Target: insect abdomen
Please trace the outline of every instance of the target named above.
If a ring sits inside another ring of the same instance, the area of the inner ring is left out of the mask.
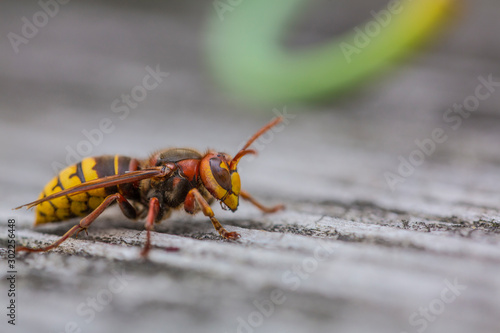
[[[118,174],[122,174],[134,167],[137,164],[135,160],[125,156],[116,155],[114,156],[109,156],[89,157],[74,165],[69,166],[64,169],[45,186],[39,197],[39,199],[52,194],[85,182],[95,179]],[[35,225],[39,224],[66,220],[75,217],[87,215],[102,203],[106,196],[119,191],[116,185],[111,187],[95,189],[87,192],[71,196],[65,196],[41,203],[36,208],[35,212],[36,216]],[[123,185],[120,185],[120,191],[130,192],[133,184],[128,184],[126,188],[122,189]]]

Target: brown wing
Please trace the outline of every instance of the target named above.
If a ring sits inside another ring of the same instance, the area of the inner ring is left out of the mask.
[[[13,208],[17,210],[23,207],[31,208],[43,202],[48,201],[63,196],[70,196],[86,192],[95,189],[118,185],[121,184],[130,183],[154,177],[164,177],[170,175],[174,170],[176,168],[174,164],[166,166],[162,166],[129,172],[121,175],[116,175],[100,178],[86,182],[53,194],[35,201]]]

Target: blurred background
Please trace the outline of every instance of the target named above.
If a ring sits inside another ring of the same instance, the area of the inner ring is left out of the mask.
[[[438,262],[420,269],[435,278],[460,276],[485,287],[431,330],[468,329],[491,331],[499,323],[488,316],[499,311],[500,288],[495,279],[500,256],[496,247],[483,249],[483,244],[498,245],[500,162],[500,83],[499,2],[494,0],[460,1],[401,1],[398,7],[384,0],[202,1],[5,1],[0,4],[0,149],[1,224],[14,214],[21,229],[32,225],[32,212],[10,210],[34,199],[47,181],[63,167],[90,155],[121,154],[144,158],[154,150],[171,146],[216,149],[233,155],[249,136],[278,114],[285,117],[284,125],[256,142],[260,154],[241,163],[242,186],[267,202],[286,202],[290,212],[255,228],[276,232],[291,219],[299,225],[312,214],[398,230],[408,228],[417,235],[424,232],[461,239],[455,227],[478,231],[468,236],[487,257],[470,258],[470,264],[479,262],[475,275],[456,256],[450,272],[433,270]],[[402,312],[392,317],[392,306],[373,313],[378,301],[368,304],[348,293],[333,300],[311,291],[304,300],[297,292],[284,313],[246,331],[296,330],[336,331],[388,331],[415,330],[406,317],[440,287],[416,289],[408,297],[402,291],[415,280],[396,269],[407,257],[384,261],[400,275],[390,293]],[[222,306],[215,317],[204,303],[183,308],[177,329],[234,332],[238,327],[237,314],[252,306],[252,295],[270,289],[269,284],[255,285],[235,286],[235,300],[220,299],[209,293],[208,299]],[[25,263],[25,302],[41,284],[53,298],[48,304],[56,306],[73,284],[58,291],[47,268],[54,256],[47,262]],[[19,308],[25,329],[61,330],[67,319],[75,317],[73,310],[53,318],[46,310],[30,319],[34,307]],[[112,308],[110,318],[92,322],[90,326],[95,333],[113,327],[128,328],[121,321],[130,309]],[[261,218],[258,213],[242,204],[240,216],[215,210],[221,220],[232,219],[227,224],[253,229],[241,221]],[[346,301],[349,309],[369,318],[365,328],[351,315],[337,317],[327,309],[336,309]],[[378,281],[388,281],[383,273],[371,281],[360,279],[356,290],[370,294]],[[236,270],[210,279],[219,283],[237,278]],[[151,314],[145,327],[156,330],[163,319]],[[90,289],[79,286],[72,302],[76,305]],[[445,261],[449,253],[424,248],[426,261],[437,251]],[[140,297],[130,297],[131,308],[142,311]],[[478,304],[485,317],[477,310],[469,320],[462,316]],[[165,266],[148,266],[148,270],[165,274]],[[218,322],[226,311],[235,315],[226,322]],[[101,259],[99,268],[85,262],[89,271],[104,270]],[[132,276],[140,266],[126,266]],[[72,272],[74,261],[61,265]],[[340,282],[329,290],[343,290]],[[320,281],[327,290],[330,279]],[[310,235],[299,227],[298,235]],[[177,310],[176,300],[168,303]]]
[[[400,155],[407,158],[416,147],[414,140],[429,138],[434,128],[443,127],[450,140],[437,146],[435,151],[416,171],[397,186],[403,194],[407,185],[454,182],[430,175],[441,171],[446,178],[461,167],[488,168],[474,161],[499,161],[489,148],[497,135],[499,94],[492,93],[455,131],[444,119],[447,110],[475,93],[479,76],[498,78],[498,49],[496,33],[496,2],[444,2],[427,29],[406,37],[405,31],[413,32],[419,24],[397,22],[404,15],[413,17],[403,5],[387,27],[379,26],[380,33],[356,38],[356,29],[368,32],[366,24],[377,22],[372,12],[388,11],[386,2],[342,1],[296,1],[290,2],[272,2],[263,13],[280,13],[280,6],[287,8],[288,18],[280,18],[280,28],[262,22],[273,22],[273,16],[253,18],[255,29],[248,29],[233,18],[245,17],[246,4],[237,3],[185,1],[127,2],[73,2],[43,9],[37,2],[19,2],[2,5],[2,41],[1,102],[3,135],[16,141],[4,140],[4,158],[18,162],[3,164],[2,174],[25,173],[17,166],[32,163],[34,151],[38,152],[36,162],[46,179],[54,174],[53,161],[64,164],[69,151],[77,151],[78,156],[111,153],[145,156],[153,150],[167,146],[192,146],[202,150],[208,146],[233,152],[245,138],[276,114],[271,111],[286,109],[293,116],[284,133],[276,136],[273,151],[261,157],[281,156],[270,163],[262,160],[259,166],[289,170],[297,180],[304,179],[304,167],[321,177],[310,187],[320,190],[328,178],[331,184],[353,182],[373,186],[382,191],[389,189],[383,172],[397,172]],[[306,69],[323,60],[326,80],[336,76],[330,70],[341,72],[339,83],[327,83],[304,96],[299,94],[322,76],[305,77],[299,68],[278,86],[280,71],[300,66]],[[103,118],[110,119],[113,129],[89,148],[84,144],[77,150],[79,142],[88,140],[82,131],[92,132]],[[148,67],[169,74],[151,90],[141,88]],[[237,84],[247,81],[268,91],[279,91],[284,84],[290,93],[272,95]],[[260,64],[277,73],[249,75],[242,67],[252,68]],[[370,49],[374,44],[404,49],[396,55]],[[262,181],[254,187],[261,188],[277,175],[261,172]],[[332,64],[310,52],[332,55]],[[258,42],[268,33],[281,39]],[[39,189],[37,173],[28,183]],[[338,53],[342,42],[351,53]],[[223,35],[225,30],[236,31],[236,37]],[[261,25],[281,32],[259,31]],[[373,58],[357,60],[371,51]],[[274,50],[255,51],[260,45]],[[491,186],[493,182],[487,181],[476,186]],[[233,71],[224,73],[224,63]],[[305,191],[294,185],[298,195]],[[279,67],[284,61],[292,67]]]

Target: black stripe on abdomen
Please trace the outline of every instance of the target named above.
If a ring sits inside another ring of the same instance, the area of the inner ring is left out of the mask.
[[[97,174],[99,178],[115,175],[114,164],[114,156],[105,155],[107,156],[102,156],[94,157],[95,163],[93,169]],[[106,193],[107,195],[119,192],[117,186],[105,187]]]
[[[83,183],[86,181],[82,167],[82,163],[80,162],[79,161],[76,165],[76,172],[70,175],[70,178],[77,176],[82,184]]]

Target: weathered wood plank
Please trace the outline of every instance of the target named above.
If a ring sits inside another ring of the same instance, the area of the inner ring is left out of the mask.
[[[63,332],[71,321],[83,332],[136,331],[201,332],[495,332],[499,331],[500,297],[500,179],[498,149],[495,143],[500,141],[500,90],[481,103],[477,111],[454,130],[443,118],[446,111],[475,92],[479,77],[491,75],[500,82],[497,1],[486,0],[470,2],[463,16],[431,46],[346,99],[316,106],[275,105],[276,109],[292,114],[284,130],[259,147],[259,157],[241,162],[242,186],[269,204],[284,202],[288,210],[267,216],[243,203],[234,215],[215,207],[216,215],[229,230],[239,232],[243,237],[234,243],[220,240],[207,218],[179,213],[155,227],[150,261],[138,257],[145,235],[142,222],[127,221],[113,208],[90,228],[89,235],[69,240],[50,253],[19,255],[17,261],[18,332]],[[92,147],[91,155],[119,153],[145,158],[151,151],[168,146],[210,147],[233,153],[250,134],[273,116],[272,107],[258,112],[220,95],[204,68],[202,34],[205,16],[214,9],[210,2],[189,1],[133,4],[91,2],[67,4],[17,55],[12,51],[7,38],[0,39],[0,144],[2,155],[0,166],[0,256],[6,259],[7,219],[11,216],[17,220],[17,241],[45,245],[65,233],[77,220],[31,229],[33,212],[10,209],[35,198],[46,181],[54,175],[53,162],[65,164],[69,149],[76,150],[81,140],[88,140],[81,131],[96,129],[103,118],[110,118],[115,128]],[[351,1],[349,15],[339,12],[339,2],[320,1],[293,26],[288,45],[309,44],[351,26],[371,10],[363,1]],[[147,67],[158,65],[170,75],[123,120],[111,110],[112,102],[141,82]],[[415,141],[429,138],[435,128],[442,128],[448,138],[391,192],[383,173],[397,172],[400,161],[418,148]],[[2,3],[0,32],[19,31],[22,16],[29,16],[39,10],[37,3]],[[0,261],[0,273],[6,274],[6,260]],[[1,331],[11,332],[3,317]],[[328,9],[339,23],[333,27]],[[8,285],[4,277],[0,283],[4,291]],[[168,247],[179,247],[177,252],[164,251]],[[8,300],[2,291],[2,305]]]

